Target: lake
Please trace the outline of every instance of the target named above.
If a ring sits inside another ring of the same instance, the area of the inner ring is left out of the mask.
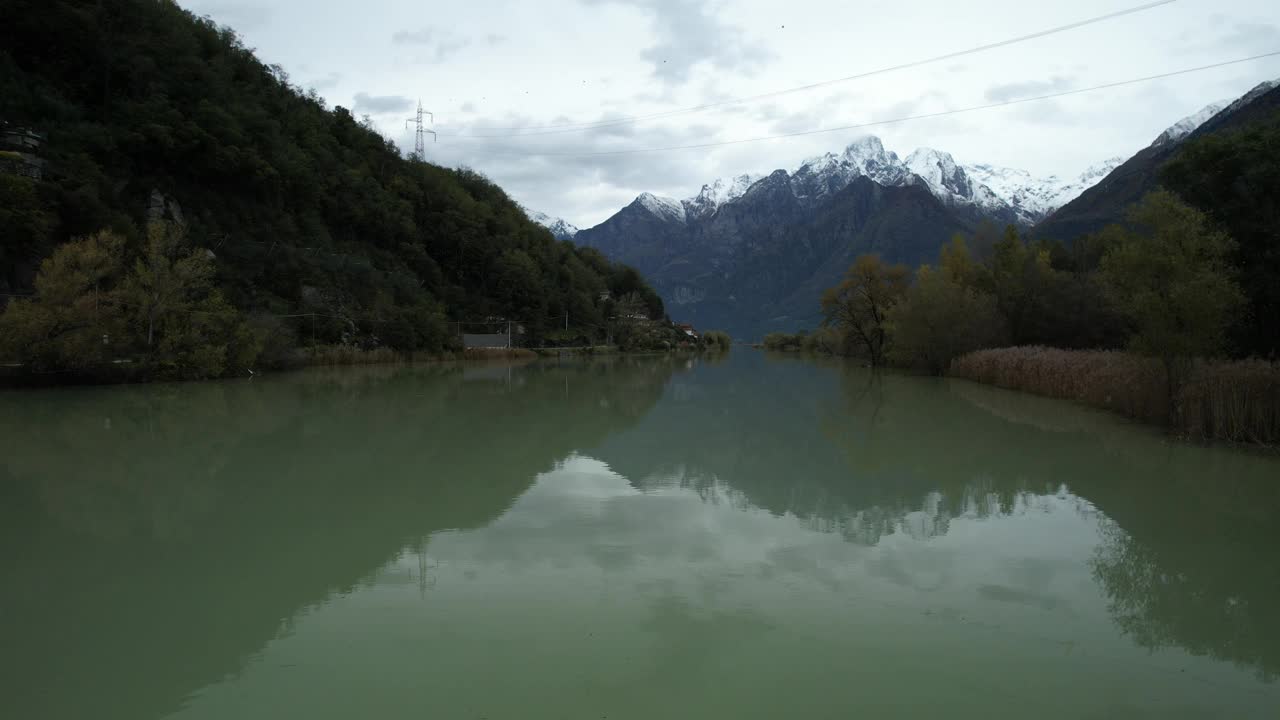
[[[1271,455],[1174,443],[1154,430],[1068,404],[945,379],[870,374],[866,369],[736,349],[726,358],[619,358],[506,366],[378,367],[311,371],[215,383],[0,392],[0,678],[0,716],[11,718],[519,718],[1276,718],[1280,713],[1280,460]]]

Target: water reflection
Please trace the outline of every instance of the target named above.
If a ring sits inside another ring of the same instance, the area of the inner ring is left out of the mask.
[[[16,715],[38,717],[207,717],[399,715],[429,709],[444,716],[776,717],[782,711],[823,716],[858,708],[934,712],[945,695],[950,717],[988,717],[993,695],[1012,708],[1054,718],[1101,713],[1250,717],[1280,700],[1274,685],[1250,685],[1280,668],[1280,626],[1267,610],[1280,600],[1280,571],[1268,556],[1278,537],[1269,512],[1280,500],[1275,459],[1168,443],[1156,433],[1083,410],[963,383],[869,373],[862,369],[736,353],[715,363],[667,358],[458,368],[377,368],[303,373],[251,382],[0,394],[0,601],[12,623],[0,659]]]
[[[598,362],[522,369],[513,379],[477,379],[458,368],[418,369],[373,368],[309,372],[245,382],[81,389],[0,394],[0,534],[0,602],[8,622],[0,670],[7,681],[6,702],[26,717],[160,717],[201,686],[237,672],[292,617],[338,593],[351,593],[368,574],[395,558],[403,547],[444,528],[479,527],[501,515],[539,474],[579,448],[628,426],[653,406],[674,366],[649,362],[640,367]],[[84,708],[89,697],[102,701],[88,716]]]

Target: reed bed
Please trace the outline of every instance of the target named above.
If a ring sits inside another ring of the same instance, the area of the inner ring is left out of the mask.
[[[1226,362],[1197,362],[1175,394],[1173,412],[1169,411],[1169,387],[1163,366],[1156,360],[1118,351],[1078,351],[1033,346],[980,350],[957,358],[950,367],[952,376],[990,385],[1087,404],[1152,424],[1169,424],[1174,432],[1193,439],[1269,445],[1280,445],[1280,364],[1257,360]]]
[[[951,365],[951,376],[996,386],[1055,398],[1071,400],[1116,412],[1145,422],[1164,423],[1168,416],[1168,393],[1164,369],[1157,361],[1118,351],[1074,351],[1035,346],[1025,346],[975,351],[957,358]]]
[[[1182,432],[1193,438],[1265,445],[1280,445],[1280,364],[1258,360],[1197,364],[1189,380],[1180,391],[1178,398],[1179,420]]]

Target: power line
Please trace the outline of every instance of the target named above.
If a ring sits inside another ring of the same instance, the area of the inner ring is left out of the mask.
[[[1083,88],[969,107],[819,129],[731,140],[672,146],[604,151],[555,153],[539,152],[515,152],[484,150],[471,151],[477,154],[526,157],[587,157],[637,154],[681,150],[700,149],[838,132],[940,117],[1057,98],[1152,81],[1251,61],[1280,55],[1280,50],[1233,60]]]
[[[809,90],[957,58],[1028,41],[1172,4],[1178,0],[1160,0],[1153,2],[1016,37],[963,50],[843,77],[745,97],[724,100],[691,107],[600,121],[539,125],[479,128],[484,131],[511,131],[507,134],[467,135],[441,133],[446,137],[467,137],[476,138],[547,135],[578,132],[703,111],[719,107],[756,101]],[[522,130],[543,130],[544,132],[523,133]]]

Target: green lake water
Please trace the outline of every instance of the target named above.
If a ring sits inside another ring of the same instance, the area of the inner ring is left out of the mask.
[[[957,381],[872,374],[863,369],[736,350],[726,359],[630,358],[528,365],[320,370],[217,383],[0,392],[0,718],[234,718],[647,719],[668,718],[1280,718],[1280,459],[1263,454],[1180,444],[1106,414]]]

